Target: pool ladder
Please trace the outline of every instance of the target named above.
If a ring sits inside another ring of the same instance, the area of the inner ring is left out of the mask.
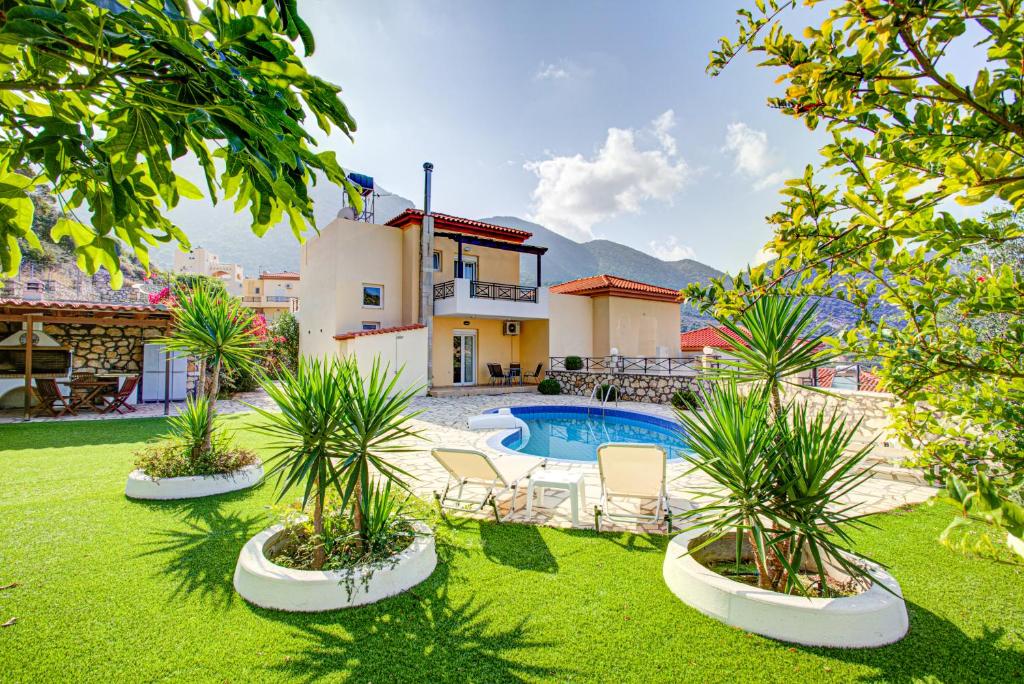
[[[617,408],[619,405],[619,399],[622,393],[621,387],[617,384],[610,384],[608,391],[601,400],[600,405],[602,409],[604,409],[608,400],[609,395],[614,391],[614,401]],[[596,399],[596,394],[603,383],[597,382],[595,385],[590,395],[588,404],[592,404]]]

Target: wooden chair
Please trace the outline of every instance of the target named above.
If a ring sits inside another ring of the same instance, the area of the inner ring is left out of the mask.
[[[56,381],[52,379],[36,379],[33,391],[38,404],[33,410],[33,415],[38,415],[47,412],[54,417],[61,417],[66,414],[77,415],[72,405],[70,398],[63,395]]]
[[[112,411],[116,411],[120,414],[137,411],[134,407],[126,403],[138,385],[140,378],[139,376],[133,376],[126,379],[122,386],[111,396],[108,404],[101,409],[101,413],[108,413]]]

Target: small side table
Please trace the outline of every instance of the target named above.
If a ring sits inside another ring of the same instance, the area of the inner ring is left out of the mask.
[[[566,471],[551,471],[542,469],[530,477],[528,486],[526,514],[527,518],[531,517],[534,498],[534,492],[537,488],[539,499],[538,505],[544,509],[544,489],[562,489],[568,491],[571,506],[572,522],[574,526],[579,526],[579,511],[581,506],[586,509],[584,477],[583,473]]]

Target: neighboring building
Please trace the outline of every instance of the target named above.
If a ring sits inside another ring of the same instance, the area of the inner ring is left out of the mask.
[[[243,289],[242,300],[245,305],[264,315],[268,322],[273,322],[282,314],[286,312],[296,313],[299,309],[299,292],[300,274],[293,272],[263,272],[256,278],[245,278],[243,282]]]
[[[178,251],[174,252],[174,272],[201,275],[220,279],[224,284],[227,292],[234,296],[243,296],[243,269],[241,265],[230,263],[221,263],[217,255],[201,247],[197,247],[186,253]]]
[[[832,389],[842,389],[879,392],[879,376],[858,363],[838,361],[828,366],[822,366],[801,374],[801,381],[808,385]],[[723,326],[706,326],[701,328],[680,333],[680,351],[685,356],[701,357],[708,363],[735,358],[731,353],[739,342],[735,334]]]
[[[526,245],[530,232],[442,214],[433,214],[431,312],[433,328],[432,349],[428,349],[426,327],[420,323],[421,235],[424,213],[410,208],[383,225],[337,218],[301,247],[301,285],[300,350],[309,356],[354,354],[365,367],[376,354],[393,368],[405,365],[405,385],[426,383],[428,357],[432,360],[433,387],[488,384],[490,363],[507,370],[514,363],[531,372],[540,364],[546,369],[551,356],[624,354],[653,356],[660,352],[674,355],[679,326],[677,292],[611,276],[598,276],[548,288],[521,285],[521,256],[535,257],[535,282],[542,282],[543,246]]]

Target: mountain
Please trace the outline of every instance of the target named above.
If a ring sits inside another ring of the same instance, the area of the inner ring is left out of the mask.
[[[579,243],[564,237],[538,224],[514,217],[498,216],[480,219],[485,222],[533,232],[530,243],[549,247],[543,260],[542,273],[543,285],[550,285],[596,274],[609,274],[679,290],[693,282],[706,283],[710,278],[721,277],[723,273],[703,263],[691,259],[664,261],[628,246],[602,239]],[[701,314],[693,306],[682,304],[681,309],[681,324],[684,331],[709,324],[714,320]],[[524,257],[521,269],[525,283],[532,284],[535,279],[533,257]]]
[[[247,275],[254,275],[261,271],[299,271],[299,244],[286,220],[266,232],[261,238],[257,238],[250,228],[250,216],[247,210],[237,213],[233,212],[233,202],[221,202],[214,207],[205,201],[184,201],[168,215],[185,231],[194,247],[204,247],[218,255],[223,263],[241,263]],[[309,190],[314,202],[314,215],[318,227],[325,226],[336,217],[343,206],[343,190],[321,179]],[[411,201],[377,185],[375,203],[375,221],[381,224],[405,209],[415,206]],[[168,245],[153,249],[153,259],[159,266],[169,269],[173,264],[174,247]]]

